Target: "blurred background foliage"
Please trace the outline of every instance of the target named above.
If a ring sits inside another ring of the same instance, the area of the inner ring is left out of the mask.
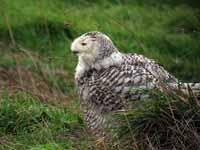
[[[70,71],[72,71],[76,61],[70,54],[70,44],[73,39],[79,35],[86,32],[96,30],[101,31],[109,35],[122,52],[142,53],[151,58],[155,59],[166,67],[171,72],[181,79],[186,80],[195,81],[199,81],[199,54],[200,50],[199,39],[200,26],[199,5],[198,1],[168,0],[163,1],[155,0],[150,1],[144,0],[140,1],[122,0],[98,0],[94,1],[88,0],[61,0],[57,1],[51,0],[34,1],[30,0],[29,1],[17,0],[15,1],[7,0],[2,3],[0,22],[0,38],[3,43],[7,45],[14,44],[14,43],[23,47],[39,53],[48,57],[56,58],[58,56],[66,56],[66,59],[60,59],[55,62],[65,63],[65,67]],[[13,40],[11,43],[11,36]]]

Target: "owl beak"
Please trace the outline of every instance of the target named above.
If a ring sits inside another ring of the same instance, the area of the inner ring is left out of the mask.
[[[72,43],[71,45],[71,49],[72,53],[77,55],[78,53],[79,55],[79,51],[77,47],[77,41],[79,40],[75,39]]]
[[[77,55],[78,54],[80,53],[77,51],[72,51],[72,53]]]

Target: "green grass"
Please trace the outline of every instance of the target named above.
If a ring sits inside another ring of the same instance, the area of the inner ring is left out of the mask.
[[[74,71],[77,62],[77,58],[70,53],[70,44],[74,38],[86,32],[96,30],[101,31],[109,35],[119,49],[123,52],[140,53],[146,56],[154,59],[161,64],[170,72],[181,80],[191,82],[200,80],[200,19],[199,21],[200,6],[198,1],[193,0],[189,2],[185,0],[178,0],[174,1],[170,0],[163,1],[159,0],[145,1],[147,0],[98,0],[94,1],[90,0],[44,0],[40,1],[32,0],[27,1],[21,0],[2,0],[0,12],[0,68],[17,68],[22,66],[30,70],[36,79],[42,82],[45,75],[44,87],[48,86],[48,91],[43,91],[38,94],[46,94],[53,93],[47,99],[55,96],[54,102],[42,99],[33,93],[35,86],[40,90],[45,88],[37,86],[33,83],[28,93],[17,89],[18,94],[5,94],[9,86],[11,75],[5,79],[4,74],[0,74],[0,84],[5,80],[4,88],[0,87],[0,93],[4,93],[0,99],[0,149],[32,149],[30,150],[42,149],[46,150],[53,149],[88,149],[91,145],[86,138],[78,138],[78,140],[73,138],[73,131],[82,132],[83,125],[81,119],[81,114],[79,108],[79,104],[73,81]],[[26,87],[27,82],[25,76],[18,74],[14,85],[22,87]],[[58,93],[61,93],[61,97],[56,97]],[[60,139],[58,135],[62,135]]]
[[[158,1],[156,6],[149,5],[145,3],[139,4],[133,2],[129,4],[125,3],[120,4],[120,1],[107,2],[105,1],[93,3],[89,3],[88,1],[56,1],[52,0],[48,1],[28,1],[18,0],[14,2],[10,0],[4,2],[2,13],[4,17],[0,17],[0,30],[1,28],[0,38],[4,41],[10,42],[10,38],[8,32],[8,25],[11,27],[16,43],[24,47],[41,53],[48,57],[64,56],[67,58],[57,61],[63,64],[64,63],[67,69],[71,71],[73,70],[75,63],[75,59],[71,59],[70,50],[70,44],[73,38],[85,32],[93,30],[98,30],[104,32],[109,35],[120,49],[125,52],[135,52],[144,54],[147,56],[155,59],[166,67],[171,72],[182,79],[189,80],[199,80],[198,72],[199,68],[199,42],[200,23],[198,18],[199,14],[199,9],[190,7],[187,3],[181,3],[178,5],[171,6],[171,1],[162,4]],[[6,24],[6,17],[8,24]],[[68,25],[63,25],[67,23]]]
[[[73,133],[75,135],[76,130],[80,132],[84,132],[84,126],[80,117],[79,114],[75,113],[69,108],[63,107],[64,106],[45,104],[40,102],[39,99],[25,93],[16,93],[14,96],[9,96],[6,94],[3,95],[1,99],[0,114],[0,130],[1,142],[0,149],[20,149],[18,150],[27,149],[43,149],[47,150],[58,149],[76,149],[79,147],[86,149],[87,141],[83,140],[77,144],[77,140],[76,137],[72,137]],[[70,138],[66,135],[71,135]]]

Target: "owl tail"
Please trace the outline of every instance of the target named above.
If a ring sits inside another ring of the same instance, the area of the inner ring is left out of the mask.
[[[189,96],[193,95],[191,96],[195,96],[199,101],[200,99],[200,83],[171,83],[170,85],[176,90],[178,90],[185,94],[185,95]]]

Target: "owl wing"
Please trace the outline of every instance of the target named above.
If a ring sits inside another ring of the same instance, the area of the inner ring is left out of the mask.
[[[153,60],[146,57],[142,55],[136,54],[125,54],[123,55],[124,65],[134,65],[139,66],[143,68],[147,71],[155,77],[153,78],[157,78],[157,79],[172,83],[173,82],[177,82],[177,79],[166,71],[161,65],[157,63]]]
[[[137,100],[147,96],[146,92],[150,89],[156,88],[160,88],[158,83],[163,82],[173,83],[177,82],[177,79],[168,73],[163,67],[151,60],[141,55],[135,54],[124,54],[122,57],[124,61],[120,64],[111,66],[103,69],[94,73],[92,78],[89,83],[88,88],[89,86],[88,100],[97,105],[102,107],[98,109],[104,110],[102,112],[113,111],[118,110],[123,108],[127,101],[125,100]]]
[[[110,116],[110,112],[118,111],[122,109],[126,109],[128,107],[126,103],[128,99],[133,99],[135,100],[140,98],[143,93],[139,89],[139,85],[142,89],[142,86],[147,87],[151,86],[152,77],[149,72],[146,71],[140,67],[129,65],[122,65],[120,66],[113,66],[102,70],[94,74],[84,91],[81,97],[82,97],[81,101],[84,112],[84,118],[89,128],[95,135],[99,136],[103,136],[105,133],[105,129],[109,127],[109,125],[113,125],[112,120]]]
[[[89,128],[97,135],[102,136],[105,132],[105,128],[109,127],[110,121],[108,117],[109,112],[117,111],[125,108],[129,108],[129,104],[127,102],[131,100],[137,100],[142,98],[146,96],[145,91],[156,87],[159,80],[177,80],[172,76],[159,65],[153,61],[146,58],[140,55],[124,55],[123,58],[124,61],[119,65],[114,65],[104,69],[94,72],[87,86],[87,92],[81,97],[84,97],[82,101],[82,105],[84,112],[84,117],[86,121]]]

